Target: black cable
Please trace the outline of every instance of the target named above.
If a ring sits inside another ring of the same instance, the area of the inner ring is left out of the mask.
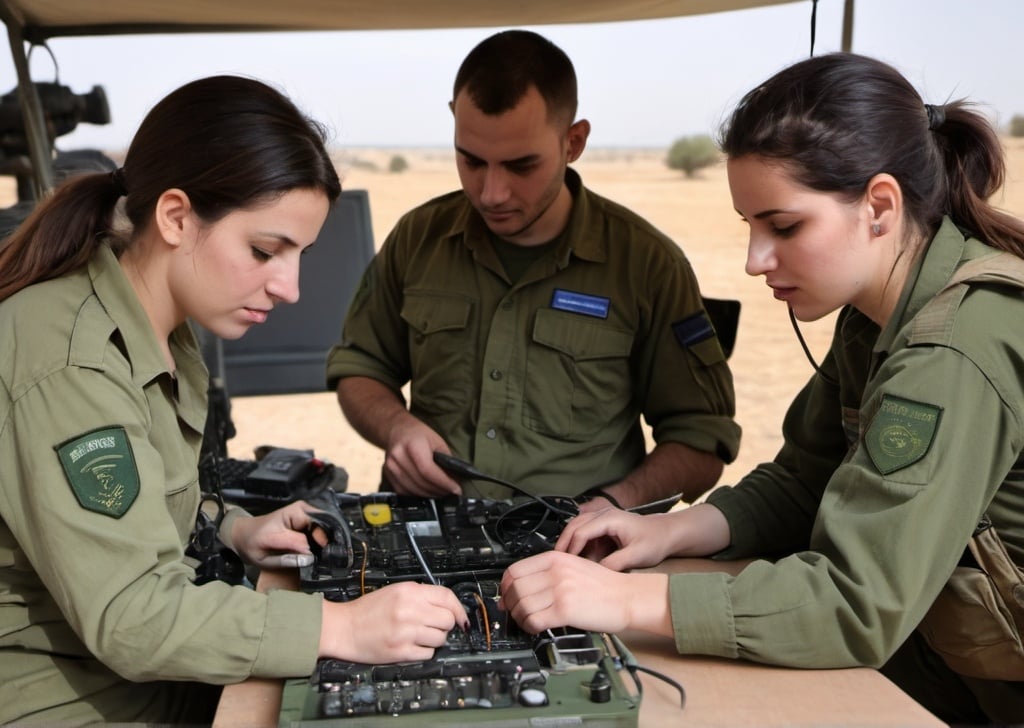
[[[631,671],[639,671],[653,676],[667,683],[676,688],[680,696],[680,708],[685,710],[686,696],[685,690],[682,685],[669,676],[654,670],[642,666],[637,663],[632,665],[627,665],[627,669]]]
[[[788,306],[788,313],[792,327],[806,356],[816,373],[821,373],[820,368],[813,356],[800,330],[792,308]]]
[[[812,0],[811,26],[810,29],[810,56],[814,57],[814,49],[816,33],[816,25],[818,1],[816,0]]]
[[[618,636],[614,634],[608,634],[621,658],[624,665],[630,673],[638,689],[638,693],[642,698],[643,690],[642,683],[635,673],[644,672],[664,681],[674,687],[679,692],[681,710],[685,708],[686,698],[685,690],[682,685],[670,677],[659,672],[639,665],[632,653]]]
[[[788,312],[792,327],[804,352],[806,357],[812,366],[818,376],[819,376],[826,382],[833,385],[838,384],[834,378],[823,372],[815,360],[800,330],[792,308],[788,308]]]
[[[479,480],[493,483],[510,489],[521,495],[528,497],[554,513],[571,518],[579,514],[573,502],[573,508],[568,508],[557,505],[548,499],[556,499],[561,500],[561,496],[537,496],[506,480],[484,473],[468,462],[453,456],[435,450],[433,457],[436,464],[451,475],[471,480]]]

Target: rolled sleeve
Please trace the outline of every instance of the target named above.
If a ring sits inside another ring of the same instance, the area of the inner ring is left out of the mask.
[[[281,678],[311,675],[316,663],[322,620],[322,597],[283,590],[274,590],[267,593],[265,625],[252,671],[254,675]]]
[[[732,577],[723,573],[678,574],[669,576],[669,595],[674,637],[677,650],[682,654],[702,654],[732,658],[737,658],[736,636],[728,585]]]

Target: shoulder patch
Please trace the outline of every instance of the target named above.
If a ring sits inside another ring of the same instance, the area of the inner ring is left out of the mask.
[[[915,463],[927,453],[934,438],[942,411],[939,407],[885,394],[880,406],[865,434],[865,444],[870,458],[881,474],[886,475]]]
[[[67,480],[81,506],[86,509],[116,518],[123,516],[130,508],[139,493],[140,485],[138,471],[127,435],[123,427],[110,427],[86,433],[55,447]]]
[[[684,349],[689,348],[700,342],[715,336],[715,331],[705,311],[700,311],[686,318],[671,324],[672,331],[679,345]]]

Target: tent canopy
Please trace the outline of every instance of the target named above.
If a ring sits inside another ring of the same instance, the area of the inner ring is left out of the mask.
[[[361,30],[512,26],[591,22],[605,22],[662,18],[746,9],[766,5],[791,3],[796,0],[558,0],[520,0],[500,3],[475,0],[288,0],[123,0],[0,0],[0,16],[9,27],[16,24],[25,40],[39,41],[58,36],[152,33],[296,30]]]
[[[799,0],[549,0],[515,0],[509,3],[480,0],[187,0],[0,0],[0,18],[6,26],[18,80],[18,94],[24,118],[36,197],[53,187],[53,175],[42,107],[28,70],[26,43],[42,43],[51,38],[74,36],[99,36],[121,34],[339,30],[383,30],[513,26],[622,21],[663,18],[741,10],[763,6],[793,3]],[[844,46],[848,45],[852,24],[853,0],[844,0]],[[811,5],[819,0],[801,0]]]

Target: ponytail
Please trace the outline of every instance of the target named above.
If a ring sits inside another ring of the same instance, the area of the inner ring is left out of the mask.
[[[27,218],[0,246],[0,302],[31,284],[60,276],[85,264],[95,252],[104,237],[111,233],[114,209],[121,194],[110,173],[89,173],[72,177],[61,184],[51,195],[38,205]]]
[[[961,100],[939,107],[943,112],[941,121],[933,127],[934,137],[940,151],[946,179],[946,191],[943,209],[958,225],[992,246],[1024,258],[1024,223],[1019,219],[994,207],[989,200],[1004,184],[1006,171],[1004,154],[999,138],[989,122],[966,102]]]

